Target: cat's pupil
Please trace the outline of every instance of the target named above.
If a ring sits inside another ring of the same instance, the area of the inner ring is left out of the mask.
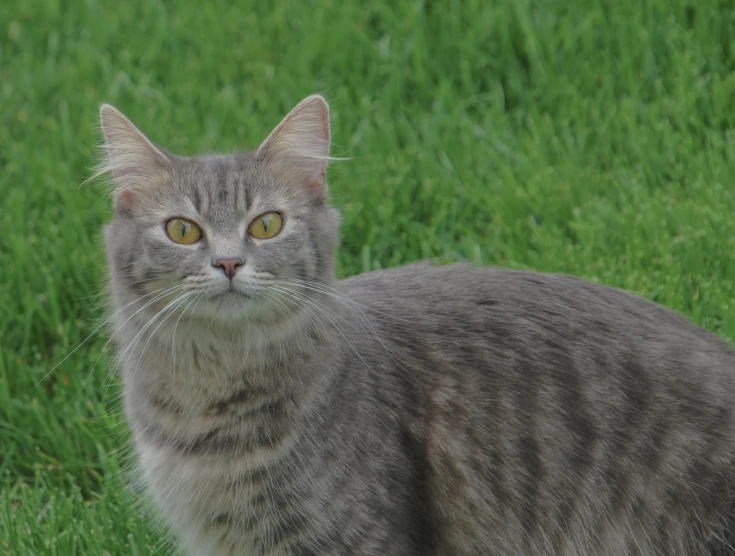
[[[266,218],[262,218],[262,220],[261,220],[264,231],[266,232],[268,231],[268,227],[267,220]]]

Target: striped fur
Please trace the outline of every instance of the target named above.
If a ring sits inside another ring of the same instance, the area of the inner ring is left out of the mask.
[[[735,351],[720,339],[664,308],[627,293],[564,276],[462,266],[435,267],[421,264],[335,281],[334,262],[340,218],[326,200],[325,169],[329,153],[328,110],[321,97],[311,97],[297,106],[256,152],[183,158],[161,151],[116,110],[103,107],[102,124],[118,195],[128,190],[125,207],[105,229],[110,271],[112,320],[124,385],[125,407],[145,483],[165,518],[192,555],[586,555],[733,555]],[[163,223],[171,217],[186,217],[202,227],[204,241],[180,246],[167,239]],[[270,241],[248,237],[247,226],[259,214],[275,210],[284,214],[284,230]],[[224,256],[245,261],[231,282],[213,264]]]

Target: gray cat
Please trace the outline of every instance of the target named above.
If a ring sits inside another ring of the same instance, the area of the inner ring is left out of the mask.
[[[325,177],[330,141],[328,106],[320,96],[310,96],[295,107],[255,152],[180,158],[156,146],[113,106],[100,108],[107,153],[101,170],[113,174],[115,219],[104,229],[109,259],[114,336],[123,373],[125,408],[146,486],[189,553],[201,555],[657,555],[735,554],[735,351],[724,342],[667,309],[628,293],[565,276],[458,265],[441,267],[419,264],[336,281],[334,266],[340,217],[328,203]]]

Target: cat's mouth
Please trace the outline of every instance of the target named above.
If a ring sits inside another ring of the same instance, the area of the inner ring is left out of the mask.
[[[208,291],[206,296],[208,300],[209,310],[221,316],[235,316],[247,314],[250,319],[267,309],[268,306],[261,290],[246,283],[220,283]]]
[[[216,295],[215,297],[225,299],[234,299],[247,300],[253,297],[250,293],[244,292],[236,288],[231,284],[228,289]]]

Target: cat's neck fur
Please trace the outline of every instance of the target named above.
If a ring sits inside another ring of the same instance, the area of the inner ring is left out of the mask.
[[[228,322],[214,320],[181,318],[175,313],[158,327],[158,322],[141,332],[157,310],[145,310],[133,316],[140,307],[135,303],[118,312],[115,336],[125,357],[123,376],[131,395],[147,397],[152,404],[196,419],[211,411],[217,403],[239,393],[245,398],[248,389],[252,391],[253,404],[258,404],[258,397],[293,396],[303,399],[316,394],[315,390],[325,377],[315,374],[308,361],[317,350],[321,359],[335,349],[336,321],[339,317],[339,306],[324,295],[313,300],[311,306],[304,306],[282,314],[280,319],[259,321],[245,319]],[[122,299],[117,299],[117,309],[125,306]],[[324,365],[324,374],[329,374],[330,366]]]

